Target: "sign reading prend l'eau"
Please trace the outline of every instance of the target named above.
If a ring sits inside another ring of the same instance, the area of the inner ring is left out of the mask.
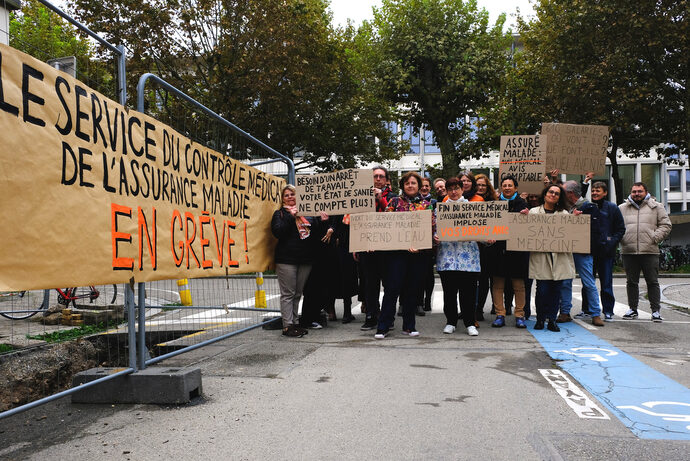
[[[349,252],[404,250],[414,249],[419,250],[432,248],[432,210],[422,210],[407,212],[374,212],[355,214],[351,215]]]
[[[373,187],[373,169],[346,169],[329,173],[309,175],[296,175],[296,190],[298,213],[304,216],[317,216],[322,212],[333,215],[375,211],[375,205]]]
[[[437,236],[442,241],[472,241],[505,240],[509,237],[509,228],[506,224],[509,205],[507,201],[491,201],[487,202],[437,202]]]

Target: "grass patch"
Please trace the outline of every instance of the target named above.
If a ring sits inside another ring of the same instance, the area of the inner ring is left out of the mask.
[[[49,343],[60,342],[66,341],[102,332],[112,327],[113,328],[118,326],[118,322],[112,321],[107,324],[103,322],[91,325],[81,325],[77,327],[69,329],[59,330],[51,333],[47,333],[39,335],[27,335],[26,338],[31,339],[45,341]]]
[[[685,264],[669,271],[665,271],[668,273],[690,273],[690,264]]]
[[[1,354],[13,351],[15,349],[12,345],[6,344],[0,344],[0,354]]]

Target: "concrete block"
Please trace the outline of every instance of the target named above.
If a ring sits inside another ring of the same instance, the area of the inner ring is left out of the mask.
[[[201,372],[199,368],[151,367],[131,374],[115,378],[82,390],[72,394],[72,403],[131,403],[154,404],[182,404],[190,402],[194,398],[200,396],[202,391]],[[72,388],[107,376],[122,371],[122,368],[93,368],[76,374],[73,378]]]

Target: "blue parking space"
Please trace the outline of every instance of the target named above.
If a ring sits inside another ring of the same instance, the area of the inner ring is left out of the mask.
[[[561,333],[533,330],[534,321],[529,323],[529,330],[553,359],[562,361],[558,365],[566,371],[616,416],[637,436],[644,439],[657,439],[690,440],[690,390],[629,355],[574,323],[560,324]]]

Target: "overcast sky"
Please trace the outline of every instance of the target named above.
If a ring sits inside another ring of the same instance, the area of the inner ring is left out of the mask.
[[[333,13],[333,21],[335,25],[341,24],[345,24],[348,18],[353,20],[356,24],[360,24],[364,19],[373,19],[372,6],[381,6],[381,0],[331,0],[331,10]],[[523,17],[533,13],[533,9],[529,0],[478,0],[478,8],[484,8],[489,12],[490,18],[490,23],[493,24],[498,16],[502,12],[506,12],[507,16],[506,25],[510,25],[515,24],[515,17],[510,15],[515,13],[516,8],[520,7],[520,12]]]

